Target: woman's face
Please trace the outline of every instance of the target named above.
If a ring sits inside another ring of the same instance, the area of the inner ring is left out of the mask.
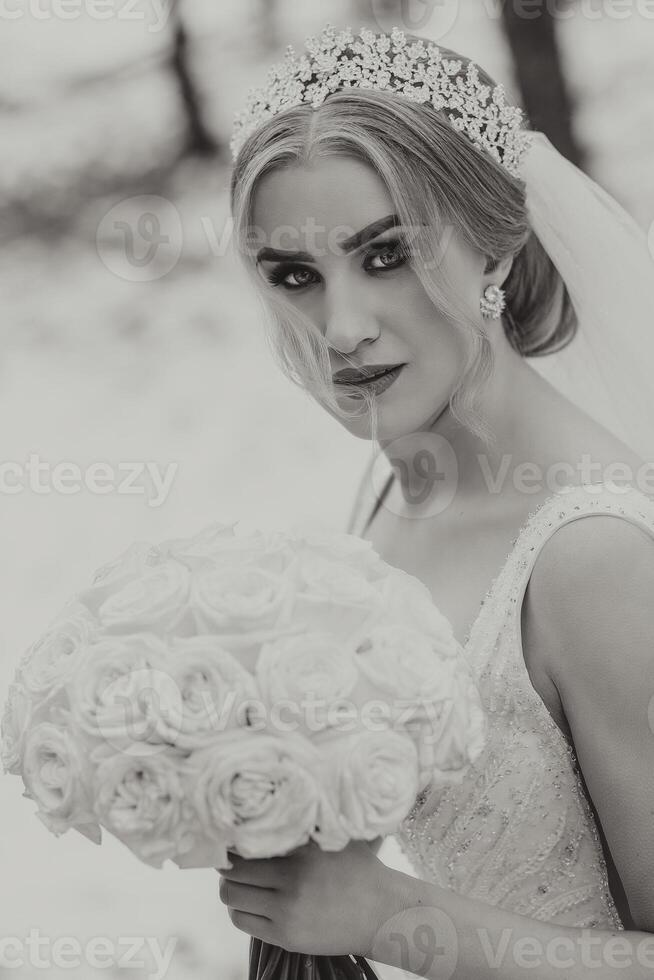
[[[257,233],[257,262],[259,273],[269,281],[269,289],[284,290],[284,297],[315,324],[328,341],[333,374],[347,367],[398,367],[375,385],[379,441],[390,440],[428,426],[444,411],[460,375],[466,353],[460,332],[436,308],[406,258],[402,232],[410,239],[410,229],[402,229],[394,215],[394,205],[384,184],[371,168],[354,158],[332,155],[307,166],[291,166],[269,173],[260,183],[254,204],[253,222]],[[438,274],[446,274],[457,295],[475,310],[484,287],[484,257],[464,244],[456,233],[449,234]],[[360,419],[341,421],[355,436],[370,438],[370,423],[366,412]],[[351,408],[359,404],[336,387],[338,401]]]

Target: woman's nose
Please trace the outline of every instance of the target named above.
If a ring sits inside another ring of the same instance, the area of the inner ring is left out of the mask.
[[[331,347],[343,354],[351,354],[361,343],[375,341],[380,334],[379,324],[374,313],[360,297],[359,301],[351,291],[341,291],[340,295],[327,297],[325,323],[325,338]]]

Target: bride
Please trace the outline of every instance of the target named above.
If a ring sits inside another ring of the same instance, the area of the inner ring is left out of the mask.
[[[418,877],[387,867],[363,841],[331,854],[310,845],[278,860],[235,860],[221,878],[220,894],[236,927],[269,943],[315,955],[353,953],[430,978],[597,976],[645,977],[654,969],[654,767],[654,611],[654,489],[646,456],[654,445],[647,358],[653,347],[652,265],[639,234],[616,203],[557,153],[542,134],[532,133],[492,79],[465,58],[403,33],[354,35],[327,28],[299,57],[291,49],[264,89],[254,91],[235,128],[232,200],[239,249],[274,322],[274,348],[284,370],[352,433],[378,447],[391,472],[373,508],[368,473],[350,527],[368,538],[384,559],[422,578],[450,622],[474,668],[489,720],[488,746],[458,785],[422,792],[397,835]],[[549,379],[538,364],[557,366]]]

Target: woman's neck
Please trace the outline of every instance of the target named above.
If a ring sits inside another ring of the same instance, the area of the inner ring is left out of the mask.
[[[418,501],[417,507],[433,508],[436,498],[455,495],[456,503],[466,509],[488,501],[489,495],[520,492],[538,496],[538,482],[545,479],[546,469],[558,460],[565,463],[567,446],[566,433],[571,423],[587,418],[508,345],[499,345],[492,375],[479,398],[480,412],[494,438],[489,444],[460,424],[448,407],[406,439],[396,439],[380,448],[388,455],[405,501]],[[559,478],[559,482],[577,482],[574,478],[567,480]],[[524,490],[531,483],[534,491]]]

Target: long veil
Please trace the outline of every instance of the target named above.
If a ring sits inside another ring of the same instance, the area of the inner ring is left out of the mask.
[[[531,225],[565,282],[579,319],[579,333],[565,349],[547,356],[530,358],[530,364],[572,401],[595,418],[647,462],[654,461],[654,258],[645,234],[623,208],[606,191],[558,152],[543,133],[533,133],[522,163],[522,175],[527,187],[527,204]]]

